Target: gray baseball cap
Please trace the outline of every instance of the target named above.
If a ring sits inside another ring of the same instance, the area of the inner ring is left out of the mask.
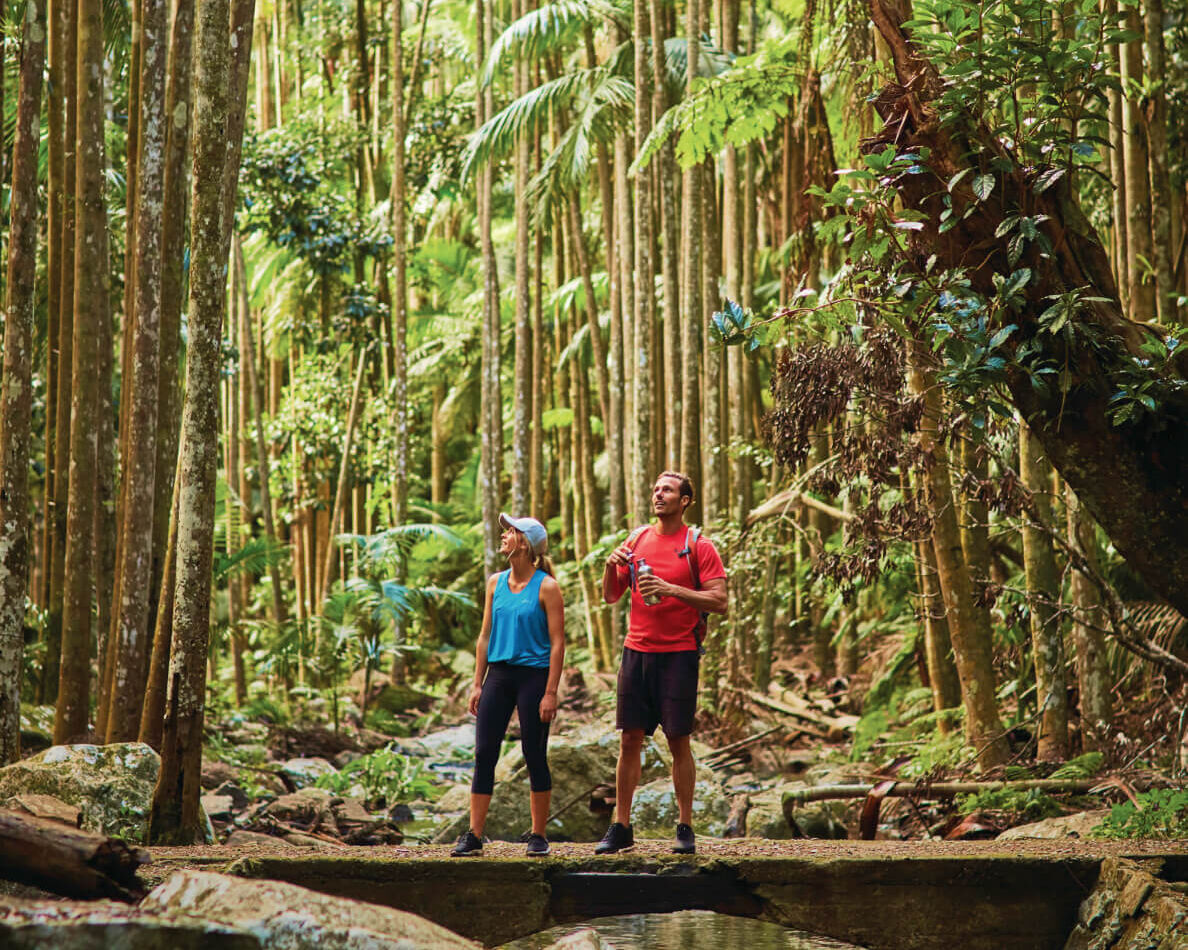
[[[501,513],[498,520],[504,528],[513,528],[523,533],[535,554],[540,555],[546,553],[548,546],[547,530],[541,522],[531,517],[512,517],[505,513]]]

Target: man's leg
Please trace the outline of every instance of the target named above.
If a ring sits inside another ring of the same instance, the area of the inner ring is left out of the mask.
[[[616,772],[616,804],[615,808],[616,820],[625,826],[630,826],[630,814],[633,797],[641,776],[641,756],[645,733],[643,729],[624,729],[621,733],[620,751]]]
[[[679,811],[678,822],[692,826],[692,808],[696,777],[694,757],[691,750],[690,735],[667,738],[672,757],[672,778]]]

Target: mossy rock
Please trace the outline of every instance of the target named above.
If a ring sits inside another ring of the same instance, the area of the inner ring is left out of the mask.
[[[122,743],[101,746],[86,744],[54,746],[36,755],[0,769],[0,801],[6,805],[18,795],[32,793],[50,795],[80,809],[84,829],[140,843],[144,841],[151,801],[160,766],[160,758],[152,748],[142,743]]]
[[[678,820],[678,809],[671,777],[652,781],[639,787],[634,796],[632,808],[632,822],[637,837],[664,838],[672,836]],[[730,798],[717,782],[702,779],[696,782],[693,806],[693,826],[696,833],[714,837],[723,837],[730,808]]]
[[[746,820],[746,833],[748,837],[782,840],[790,839],[797,836],[795,832],[786,819],[782,803],[785,788],[802,787],[789,785],[751,795]]]
[[[24,751],[33,750],[40,751],[53,745],[53,730],[56,711],[54,705],[34,705],[22,704],[20,714],[20,726],[21,744]]]

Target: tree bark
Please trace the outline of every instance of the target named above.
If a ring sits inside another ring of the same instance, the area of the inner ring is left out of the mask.
[[[1063,761],[1068,755],[1068,717],[1063,640],[1058,609],[1060,592],[1059,577],[1051,540],[1043,530],[1025,521],[1022,531],[1024,559],[1029,606],[1029,621],[1035,670],[1038,715],[1037,730],[1037,758],[1043,761]],[[1050,495],[1051,469],[1027,427],[1019,426],[1020,476],[1025,486],[1032,492],[1036,510],[1046,524],[1052,524],[1052,509]]]
[[[131,741],[137,736],[151,649],[149,617],[158,425],[163,191],[166,138],[165,93],[167,43],[167,12],[164,0],[141,0],[141,50],[139,146],[136,211],[135,328],[133,338],[125,337],[125,345],[131,344],[131,377],[125,377],[128,399],[125,467],[123,471],[124,503],[117,585],[121,593],[116,606],[115,666],[107,720],[107,742]]]
[[[91,618],[94,553],[95,478],[97,461],[98,349],[102,321],[109,321],[104,155],[103,24],[100,0],[79,0],[77,31],[78,53],[78,92],[76,150],[76,192],[77,208],[74,274],[74,318],[68,498],[61,656],[54,739],[59,744],[84,735],[88,729],[91,653],[93,642]]]
[[[702,260],[704,247],[702,168],[694,167],[685,169],[682,182],[682,210],[684,217],[679,341],[682,367],[681,432],[679,463],[682,471],[691,478],[695,486],[701,487],[701,452],[703,436],[701,422],[701,319],[703,308],[703,287]],[[687,75],[686,91],[691,94],[698,67],[700,39],[699,0],[689,0],[686,13]],[[686,512],[686,518],[696,523],[702,515],[700,496],[696,496]],[[665,326],[665,343],[676,339],[675,328]]]
[[[1073,619],[1073,640],[1076,650],[1076,667],[1080,699],[1080,723],[1082,751],[1106,751],[1108,740],[1108,733],[1113,718],[1111,682],[1104,637],[1100,630],[1106,623],[1097,588],[1083,573],[1073,570],[1070,580],[1070,597]],[[1097,545],[1094,528],[1072,490],[1066,484],[1065,491],[1067,525],[1070,545],[1079,548],[1090,563],[1097,566]]]
[[[23,22],[13,159],[6,289],[2,388],[0,392],[0,524],[5,525],[0,545],[0,767],[20,759],[20,708],[25,600],[30,562],[30,538],[28,477],[31,428],[33,340],[38,226],[37,157],[40,134],[40,103],[47,42],[45,1],[28,2]]]
[[[1145,272],[1153,260],[1151,225],[1152,213],[1150,181],[1148,175],[1149,156],[1146,127],[1139,97],[1143,80],[1143,44],[1140,38],[1121,45],[1121,64],[1125,95],[1122,102],[1124,137],[1125,186],[1127,214],[1127,280],[1133,320],[1154,320],[1157,314],[1155,281]],[[1137,6],[1123,9],[1124,28],[1142,36],[1142,24]]]
[[[1151,207],[1151,228],[1156,310],[1160,323],[1168,324],[1175,316],[1172,251],[1171,214],[1173,196],[1168,169],[1167,108],[1165,58],[1163,31],[1164,0],[1144,0],[1143,4],[1149,90],[1145,128],[1148,145]]]
[[[636,523],[650,521],[650,490],[656,473],[652,431],[655,411],[652,386],[653,363],[655,352],[654,325],[654,289],[651,175],[639,174],[635,181],[634,224],[635,260],[634,287],[634,312],[633,409],[634,437],[631,499]],[[644,143],[651,128],[651,109],[652,79],[647,52],[649,32],[648,10],[642,2],[633,4],[635,105],[634,128],[636,143]]]

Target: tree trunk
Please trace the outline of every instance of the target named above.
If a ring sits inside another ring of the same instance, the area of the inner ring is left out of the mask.
[[[1050,493],[1051,469],[1027,427],[1021,425],[1019,431],[1020,476],[1025,486],[1033,493],[1036,509],[1044,523],[1043,528],[1025,521],[1022,531],[1024,561],[1029,607],[1029,621],[1035,668],[1038,716],[1037,729],[1037,758],[1043,761],[1063,761],[1068,755],[1068,718],[1064,655],[1059,606],[1060,586],[1054,550],[1045,529],[1053,523]]]
[[[1133,319],[1135,315],[1130,301],[1127,274],[1128,221],[1125,184],[1125,131],[1123,123],[1123,91],[1112,86],[1107,90],[1108,106],[1109,167],[1112,186],[1113,230],[1112,241],[1114,278],[1119,291],[1122,310]],[[1118,13],[1118,0],[1102,0],[1102,15],[1108,29],[1121,28]],[[1115,74],[1121,74],[1120,47],[1116,42],[1107,45],[1110,67]]]
[[[232,22],[229,0],[200,0],[196,6],[193,213],[186,389],[183,412],[173,626],[160,771],[150,813],[150,839],[160,842],[191,843],[202,834],[198,808],[205,698],[205,661],[208,647],[215,483],[218,460],[218,398],[221,328],[226,291],[226,272],[232,223],[227,192],[237,178],[240,141],[236,140],[236,109],[241,110],[246,81],[240,86],[232,58],[229,28],[235,29],[245,11],[250,32],[252,0],[236,4],[236,20]],[[244,47],[242,34],[236,33],[238,48]]]
[[[684,216],[680,337],[680,346],[682,361],[681,438],[679,460],[680,469],[691,478],[694,485],[701,487],[701,452],[703,435],[701,424],[701,319],[703,308],[702,258],[704,247],[702,168],[685,169],[682,184],[682,211]],[[698,0],[689,0],[686,13],[687,71],[686,93],[691,94],[698,67],[700,39],[700,5]],[[701,496],[697,496],[686,512],[686,518],[696,523],[702,516]],[[675,339],[674,328],[665,326],[665,342]]]
[[[1073,620],[1073,639],[1076,649],[1076,667],[1080,699],[1080,727],[1082,751],[1106,751],[1113,716],[1111,684],[1105,641],[1102,629],[1106,624],[1105,613],[1101,606],[1099,593],[1093,582],[1079,571],[1072,571],[1070,579],[1070,598]],[[1070,544],[1078,548],[1092,566],[1097,567],[1097,544],[1094,527],[1071,489],[1066,484],[1065,494],[1068,536]]]
[[[158,421],[163,191],[166,138],[165,92],[167,41],[167,12],[165,0],[139,0],[142,10],[139,145],[136,212],[135,327],[133,338],[125,337],[125,345],[131,344],[131,377],[124,377],[128,401],[125,466],[123,472],[124,504],[117,586],[122,593],[115,607],[117,614],[114,672],[106,727],[107,742],[131,741],[137,736],[150,652],[149,599],[152,571],[152,544]]]
[[[1163,32],[1164,0],[1144,0],[1143,7],[1146,38],[1148,95],[1145,128],[1149,151],[1152,248],[1158,320],[1166,325],[1176,316],[1176,309],[1172,301],[1174,295],[1171,228],[1171,210],[1173,197],[1167,164],[1168,160],[1166,79]]]
[[[526,197],[529,179],[529,138],[523,133],[516,137],[512,159],[514,174],[514,224],[515,234],[514,257],[515,303],[514,370],[512,421],[512,483],[511,504],[514,516],[521,517],[530,509],[530,495],[532,389],[530,378],[532,355],[532,302],[530,292],[531,276],[529,254],[532,231],[529,222],[529,209]],[[518,100],[526,91],[526,66],[517,60],[512,67],[514,73],[513,96]],[[524,15],[526,5],[519,0],[512,0],[511,13],[514,22]]]
[[[634,229],[635,254],[634,297],[633,422],[635,427],[633,452],[632,499],[635,521],[640,524],[650,520],[650,491],[656,473],[652,429],[655,412],[652,385],[653,362],[655,351],[654,326],[654,289],[651,175],[641,174],[635,178]],[[649,31],[648,13],[644,3],[638,2],[633,5],[635,106],[635,141],[642,145],[650,131],[652,80],[647,52]]]
[[[1121,55],[1122,78],[1127,93],[1122,102],[1124,132],[1125,185],[1127,213],[1127,276],[1133,320],[1154,320],[1157,314],[1155,282],[1145,272],[1153,258],[1151,226],[1152,216],[1151,191],[1148,175],[1149,155],[1144,115],[1138,98],[1143,80],[1143,51],[1141,38],[1122,44]],[[1142,24],[1137,7],[1126,7],[1123,13],[1124,28],[1142,36]]]
[[[76,150],[76,193],[77,207],[74,288],[74,317],[68,504],[60,671],[54,737],[59,744],[84,735],[88,729],[92,638],[91,612],[94,559],[94,528],[98,386],[98,343],[102,321],[109,321],[104,156],[103,26],[100,0],[78,0],[78,92]]]
[[[30,536],[28,479],[31,424],[33,341],[38,224],[37,157],[40,134],[40,108],[43,70],[46,56],[46,6],[44,0],[27,4],[23,25],[14,142],[6,290],[2,389],[0,393],[0,524],[4,525],[4,542],[0,546],[0,767],[20,759],[20,706],[25,598],[29,569],[29,540]]]
[[[974,606],[967,567],[962,549],[945,447],[937,439],[940,394],[926,369],[921,364],[923,343],[913,345],[913,366],[910,372],[912,391],[924,400],[924,412],[918,432],[918,444],[924,459],[925,495],[932,520],[932,540],[936,558],[939,584],[944,602],[966,714],[966,739],[976,751],[981,769],[993,768],[1006,760],[1009,753],[997,709],[992,661],[992,643],[981,637],[974,621]]]

